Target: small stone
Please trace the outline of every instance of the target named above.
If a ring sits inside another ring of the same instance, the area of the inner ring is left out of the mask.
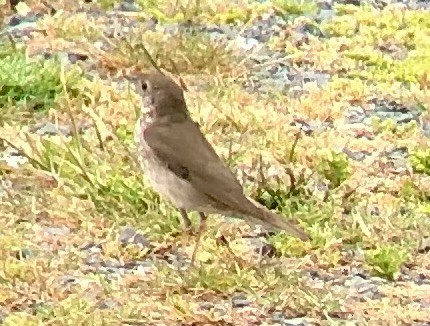
[[[323,11],[331,10],[332,9],[333,1],[331,0],[317,0],[316,2],[318,7],[321,9],[320,12]]]
[[[68,53],[68,59],[71,64],[74,64],[78,62],[79,61],[85,61],[89,58],[88,55],[80,53]]]
[[[11,16],[6,23],[15,30],[16,29],[23,29],[31,26],[32,27],[36,27],[36,26],[35,22],[39,19],[39,15],[31,14],[29,14],[25,16],[17,14],[12,16]]]
[[[102,247],[101,246],[100,244],[97,244],[93,242],[86,242],[88,243],[84,243],[80,248],[80,250],[94,252],[100,252]]]
[[[321,87],[329,82],[331,77],[329,74],[311,71],[302,72],[296,72],[292,71],[287,74],[288,79],[290,80],[292,85],[303,85],[307,83],[316,82],[317,86]]]
[[[99,303],[98,307],[101,309],[113,309],[119,307],[119,303],[116,301],[112,299],[106,299]]]
[[[31,258],[36,256],[36,254],[31,250],[27,248],[22,248],[21,250],[16,253],[16,258],[20,260],[22,259],[26,259]]]
[[[284,317],[283,313],[279,311],[275,311],[272,316],[272,318],[271,318],[273,322],[278,323],[282,323],[284,321]]]
[[[381,295],[379,291],[378,284],[380,284],[380,280],[373,280],[372,278],[369,280],[364,279],[361,277],[356,275],[349,279],[345,282],[345,286],[349,288],[349,295],[353,297],[359,297],[361,301],[368,299],[373,300],[377,298]]]
[[[58,282],[60,285],[65,286],[76,283],[77,279],[77,278],[71,275],[63,275]]]
[[[70,233],[70,229],[68,227],[64,226],[61,226],[57,227],[42,227],[42,232],[47,236],[64,236],[69,234]]]
[[[366,113],[364,109],[363,108],[358,106],[356,106],[349,108],[347,111],[345,119],[346,123],[352,124],[363,123],[366,117]]]
[[[284,319],[283,324],[281,325],[286,326],[307,326],[311,324],[303,318],[293,318],[291,319]]]
[[[137,262],[135,266],[136,266],[135,273],[140,275],[143,276],[147,276],[147,275],[152,273],[154,268],[154,263],[155,262],[147,260],[149,261]]]
[[[245,38],[241,36],[239,36],[236,38],[236,42],[237,46],[245,51],[249,51],[253,49],[259,45],[259,41],[254,38]]]
[[[295,125],[299,125],[302,128],[300,128],[306,135],[310,135],[314,132],[314,128],[308,123],[305,121],[301,119],[295,119],[290,125],[297,126]]]
[[[374,110],[369,114],[372,116],[376,116],[382,121],[389,119],[394,121],[399,124],[404,124],[413,121],[419,122],[419,117],[421,112],[418,108],[412,107],[407,107],[404,105],[395,101],[391,101],[384,99],[375,99],[371,101],[374,106]]]
[[[340,1],[343,2],[345,4],[351,4],[356,6],[360,6],[361,2],[361,0],[342,0],[344,1]]]
[[[421,119],[420,122],[420,128],[422,133],[425,137],[429,137],[430,139],[430,119]]]
[[[150,245],[150,243],[145,236],[141,234],[136,232],[133,228],[127,227],[121,233],[119,237],[119,242],[123,244],[133,243],[134,244],[140,245],[144,247],[146,247]]]
[[[3,161],[9,166],[13,168],[17,168],[22,165],[28,162],[28,158],[21,156],[19,152],[11,147],[7,147],[4,152],[0,154],[0,162]]]
[[[50,135],[59,135],[61,134],[65,136],[70,136],[72,132],[71,131],[71,127],[69,126],[56,125],[56,124],[49,122],[43,122],[45,123],[40,123],[32,126],[29,128],[31,132],[35,133],[41,136]]]
[[[135,0],[124,0],[118,5],[117,10],[121,11],[130,12],[136,12],[140,10],[134,1]]]
[[[138,233],[134,236],[133,243],[136,244],[146,247],[150,245],[150,243],[145,236],[139,233]]]
[[[430,237],[429,237],[422,239],[422,240],[419,246],[418,252],[421,253],[425,253],[430,251]]]
[[[260,237],[250,237],[243,239],[243,240],[247,246],[251,248],[255,253],[264,257],[272,257],[276,256],[277,252],[273,245],[269,244],[264,238]]]
[[[214,304],[211,302],[203,302],[199,304],[198,309],[198,310],[203,311],[205,311],[210,310],[214,308]]]
[[[421,273],[418,273],[418,276],[417,274],[414,280],[414,282],[418,285],[429,284],[428,279],[425,274]],[[429,249],[430,251],[430,246]]]
[[[406,147],[398,147],[400,148],[396,148],[390,151],[388,151],[384,154],[388,157],[387,158],[394,160],[400,159],[404,159],[408,157],[408,148]]]
[[[119,241],[124,244],[131,242],[136,234],[136,232],[133,228],[127,227],[121,233],[119,237]]]
[[[110,258],[106,260],[101,264],[105,267],[110,268],[119,268],[123,265],[116,259]]]
[[[310,275],[312,279],[320,278],[319,277],[319,272],[317,270],[313,270],[309,272]]]
[[[233,308],[242,308],[250,305],[251,302],[248,300],[244,294],[239,294],[232,298],[232,304]]]
[[[370,153],[362,151],[353,151],[345,147],[344,147],[342,151],[345,154],[350,158],[356,161],[362,161],[367,157],[365,156],[370,155]]]
[[[10,17],[6,23],[10,26],[16,26],[20,24],[20,23],[24,21],[25,17],[23,17],[19,15],[14,15]]]
[[[93,254],[88,256],[84,259],[84,263],[87,265],[93,266],[100,265],[102,263],[102,259],[101,259],[100,255]]]

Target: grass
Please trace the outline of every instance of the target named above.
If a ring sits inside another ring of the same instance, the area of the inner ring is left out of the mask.
[[[31,59],[27,57],[24,49],[16,49],[11,45],[4,45],[0,47],[0,62],[1,66],[0,77],[0,106],[4,120],[10,115],[18,116],[17,111],[26,111],[22,114],[30,114],[48,110],[54,104],[56,99],[60,96],[64,89],[69,92],[71,96],[76,96],[76,89],[72,88],[77,84],[81,74],[75,70],[68,72],[63,77],[66,83],[63,85],[61,79],[63,73],[60,61],[56,58],[49,60],[35,59]],[[14,112],[7,112],[12,109]]]
[[[385,323],[410,323],[427,320],[424,312],[413,300],[424,300],[423,291],[412,281],[397,282],[406,275],[428,274],[428,253],[417,250],[423,238],[429,234],[428,142],[416,122],[397,126],[392,120],[372,121],[363,132],[345,124],[345,113],[353,106],[367,106],[373,97],[393,99],[400,104],[428,103],[429,94],[424,64],[429,56],[423,37],[428,33],[428,14],[389,7],[378,11],[365,7],[337,6],[337,17],[320,25],[308,18],[325,36],[309,36],[307,41],[297,47],[281,35],[269,40],[272,47],[288,53],[288,63],[298,69],[324,71],[333,76],[322,88],[308,83],[299,99],[275,92],[268,95],[245,92],[239,85],[256,67],[233,45],[216,41],[203,33],[180,28],[173,36],[160,31],[141,33],[146,17],[142,11],[137,16],[137,25],[121,36],[111,39],[103,35],[107,23],[88,14],[65,11],[45,16],[38,25],[47,32],[45,42],[37,34],[32,40],[1,43],[0,50],[0,153],[11,147],[28,161],[15,168],[0,154],[0,300],[0,315],[5,325],[76,324],[88,325],[149,324],[227,324],[274,323],[272,317],[277,311],[287,318],[305,317],[317,324],[332,324],[338,319],[350,319],[360,324]],[[154,192],[143,176],[136,159],[133,132],[138,98],[129,85],[116,77],[125,69],[149,69],[148,51],[159,66],[181,77],[189,90],[185,95],[192,117],[199,122],[205,135],[243,183],[246,193],[273,210],[294,219],[313,236],[307,244],[278,233],[266,239],[274,257],[263,256],[246,240],[252,229],[244,221],[211,216],[198,256],[196,268],[184,270],[184,261],[190,257],[196,239],[181,233],[178,212]],[[236,6],[191,2],[166,3],[138,2],[163,22],[183,22],[194,16],[197,24],[216,14],[214,20],[242,26],[251,22],[255,5],[241,2]],[[354,299],[342,284],[354,271],[385,279],[381,297],[373,300]],[[303,23],[301,15],[315,12],[315,2],[278,1],[257,7],[283,16],[291,12],[288,28]],[[91,60],[68,66],[57,57],[45,61],[32,53],[38,46],[50,52],[68,51],[74,46],[86,50]],[[70,126],[71,135],[37,135],[28,126],[40,120]],[[407,148],[406,172],[397,172],[383,153],[402,146]],[[119,242],[123,229],[132,228],[148,240],[149,245]],[[334,128],[316,128],[310,134],[301,133],[295,122],[298,118],[317,124],[330,121]],[[341,152],[343,147],[372,154],[362,161],[356,161]],[[233,307],[232,299],[243,294],[250,303],[246,311]],[[390,43],[407,52],[407,59],[384,52]],[[101,1],[94,5],[109,11],[115,2]],[[96,42],[104,42],[105,48],[96,47]],[[364,132],[372,137],[357,137]]]

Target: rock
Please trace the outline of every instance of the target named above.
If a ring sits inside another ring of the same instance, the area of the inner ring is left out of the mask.
[[[146,276],[153,273],[155,266],[153,261],[151,260],[146,260],[144,261],[137,261],[136,263],[136,267],[134,273],[142,276]]]
[[[36,253],[33,251],[27,248],[23,248],[16,253],[16,258],[20,260],[25,259],[32,258],[36,256]]]
[[[77,278],[71,275],[65,275],[61,277],[58,282],[61,286],[65,286],[76,283],[77,282]]]
[[[256,48],[259,44],[258,40],[257,40],[254,38],[245,38],[241,36],[238,36],[235,41],[237,46],[243,50],[247,52],[248,51],[250,51]]]
[[[284,19],[280,17],[273,12],[270,12],[257,17],[253,22],[249,23],[247,28],[242,32],[242,36],[248,39],[254,39],[260,43],[265,43],[269,41],[273,36],[279,36],[281,31],[284,30],[287,25]]]
[[[122,265],[117,259],[109,258],[102,262],[102,264],[103,266],[109,268],[118,268],[122,267]]]
[[[324,9],[320,10],[319,14],[317,15],[316,20],[320,22],[324,21],[328,21],[335,17],[336,15],[335,11],[331,9],[331,4]]]
[[[77,63],[79,61],[85,61],[89,58],[87,54],[77,53],[68,53],[67,55],[70,63],[73,64]]]
[[[346,280],[344,286],[349,288],[348,295],[361,300],[361,301],[366,300],[373,300],[381,297],[381,294],[379,290],[378,284],[382,284],[379,278],[378,280],[372,278],[368,280],[363,278],[359,275],[355,275]]]
[[[102,259],[100,255],[96,254],[92,254],[86,257],[85,256],[84,263],[87,265],[92,266],[96,266],[101,265],[102,261]]]
[[[0,155],[0,162],[2,161],[6,163],[9,167],[16,168],[28,162],[27,158],[23,156],[21,156],[19,152],[11,147],[7,147]]]
[[[360,6],[362,2],[362,0],[342,0],[338,2],[341,2],[339,3],[347,4],[351,4],[356,6]]]
[[[94,242],[85,242],[80,248],[80,250],[94,252],[101,252],[102,247],[101,246],[101,245]]]
[[[207,311],[212,309],[216,306],[211,302],[203,302],[199,304],[197,309],[200,311]]]
[[[250,305],[251,302],[247,299],[245,294],[238,294],[232,298],[232,304],[233,308],[242,308]]]
[[[294,318],[290,319],[284,319],[282,325],[285,326],[306,326],[311,325],[306,319],[302,318]]]
[[[289,125],[296,126],[300,126],[301,131],[302,131],[307,135],[311,135],[314,131],[314,129],[312,125],[302,119],[294,119],[294,121]]]
[[[385,153],[386,157],[390,159],[391,160],[404,159],[408,157],[409,156],[408,149],[407,147],[399,147],[390,151],[386,151]]]
[[[25,28],[30,25],[26,25],[26,23],[34,23],[39,19],[40,15],[36,15],[31,13],[25,16],[24,16],[17,14],[12,16],[7,19],[6,20],[6,24],[12,27],[16,27],[13,29],[20,29]],[[35,26],[35,24],[31,24],[31,26]]]
[[[130,243],[138,245],[140,245],[143,247],[147,247],[151,244],[150,243],[145,236],[141,234],[136,232],[133,228],[127,227],[121,233],[119,237],[119,242],[123,244],[127,244]]]
[[[426,276],[426,275],[422,273],[417,273],[419,274],[415,276],[413,282],[418,285],[430,284],[429,280]],[[430,250],[430,246],[429,249],[426,251],[429,251]]]
[[[363,123],[366,118],[366,112],[362,107],[358,106],[352,106],[346,111],[345,118],[345,122],[349,124],[352,124]]]
[[[344,147],[342,151],[345,154],[350,158],[356,161],[363,161],[366,157],[367,156],[372,154],[366,151],[353,151],[345,147]]]
[[[284,320],[285,319],[282,312],[278,311],[275,311],[272,316],[272,318],[271,318],[273,322],[278,323],[282,323]]]
[[[425,137],[429,137],[430,139],[430,116],[425,118],[424,119],[423,114],[420,118],[420,126],[421,132]]]
[[[330,81],[331,76],[329,75],[331,74],[317,72],[315,71],[306,71],[302,72],[298,71],[294,72],[295,71],[292,71],[287,74],[288,79],[291,83],[292,86],[298,86],[296,85],[302,86],[307,83],[315,82],[319,88],[323,86]]]
[[[64,236],[69,234],[70,233],[70,229],[68,227],[64,226],[56,226],[48,227],[44,226],[43,228],[42,226],[42,231],[45,236]]]
[[[417,108],[411,108],[401,104],[394,101],[390,101],[383,99],[373,99],[372,102],[374,106],[374,110],[369,112],[369,117],[374,116],[379,118],[383,121],[388,119],[392,119],[398,124],[404,124],[413,121],[419,122],[419,116],[421,115],[421,111]]]
[[[264,239],[265,238],[259,237],[251,237],[247,238],[243,238],[244,243],[253,250],[253,252],[259,255],[261,254],[264,257],[275,257],[277,253],[275,248]]]
[[[50,122],[44,122],[31,126],[30,125],[29,131],[33,133],[37,134],[41,136],[50,135],[60,135],[69,136],[73,133],[70,126],[58,125],[55,124]]]
[[[117,7],[116,9],[120,11],[131,12],[136,12],[140,11],[140,10],[134,0],[125,0],[121,2],[120,2]]]
[[[119,307],[120,306],[118,302],[112,299],[106,299],[99,303],[98,307],[101,309],[114,309]]]
[[[418,251],[420,253],[425,253],[430,251],[430,237],[423,238],[419,246]]]

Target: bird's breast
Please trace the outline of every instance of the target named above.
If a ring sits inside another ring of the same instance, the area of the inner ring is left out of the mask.
[[[145,130],[149,127],[152,122],[144,116],[137,120],[135,127],[135,141],[138,153],[138,156],[139,160],[143,158],[143,159],[148,157],[151,153],[151,149],[150,148],[147,144],[144,138],[144,134]]]

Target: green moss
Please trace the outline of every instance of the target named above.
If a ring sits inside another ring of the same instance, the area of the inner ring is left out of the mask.
[[[340,186],[350,175],[349,162],[347,156],[343,153],[339,153],[328,151],[321,151],[321,156],[319,161],[315,169],[322,174],[330,183],[330,188],[336,188]]]
[[[376,81],[391,81],[395,80],[407,83],[415,83],[424,75],[430,73],[430,46],[427,33],[430,26],[430,16],[427,12],[413,11],[404,11],[397,9],[385,9],[381,12],[375,10],[368,6],[353,9],[341,6],[337,8],[339,16],[335,17],[330,21],[323,23],[321,27],[325,34],[331,38],[339,38],[339,42],[344,37],[351,39],[351,49],[345,52],[345,56],[356,61],[356,69],[348,67],[348,75]],[[384,45],[388,46],[393,52],[383,50]]]
[[[423,173],[429,175],[430,175],[430,149],[425,149],[421,150],[421,149],[411,154],[409,160],[414,171],[419,173]]]
[[[292,16],[300,16],[302,15],[316,13],[318,7],[317,6],[316,1],[312,0],[272,0],[271,2],[281,15],[287,19],[288,19]]]
[[[24,50],[20,50],[12,51],[11,49],[0,46],[0,108],[11,105],[22,106],[29,110],[38,110],[42,111],[50,108],[58,97],[62,94],[64,90],[61,78],[63,70],[60,60],[55,58],[47,60],[27,58]],[[64,72],[65,89],[72,97],[77,95],[77,91],[74,86],[82,76],[77,70],[72,70],[68,72]]]
[[[385,277],[389,279],[394,279],[395,275],[399,272],[401,267],[406,261],[408,257],[407,250],[396,245],[385,245],[376,249],[367,251],[366,254],[366,261],[368,265],[372,268],[373,273],[379,276]]]

